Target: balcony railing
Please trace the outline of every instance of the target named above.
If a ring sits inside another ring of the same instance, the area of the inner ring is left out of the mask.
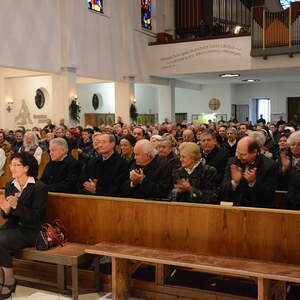
[[[252,42],[251,57],[261,56],[265,58],[271,55],[275,55],[288,54],[291,58],[294,53],[300,53],[300,2],[293,2],[288,9],[278,12],[270,12],[262,7],[254,7],[252,10],[252,28],[251,30]]]

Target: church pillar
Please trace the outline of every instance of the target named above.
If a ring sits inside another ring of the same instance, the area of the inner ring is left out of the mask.
[[[117,123],[117,118],[120,117],[122,118],[122,122],[129,125],[132,121],[130,117],[130,105],[134,102],[135,96],[134,84],[135,80],[134,76],[129,76],[124,78],[124,81],[115,83],[115,120]]]
[[[53,90],[52,108],[53,116],[52,120],[56,125],[62,117],[65,119],[65,124],[70,127],[80,125],[70,118],[69,113],[69,106],[72,100],[73,100],[77,97],[76,82],[76,68],[68,67],[63,67],[61,73],[62,74],[56,74],[52,76]],[[80,104],[80,99],[78,99],[78,100]]]
[[[174,123],[175,121],[175,80],[171,79],[168,86],[159,86],[158,89],[158,107],[159,123],[165,122],[166,121]]]

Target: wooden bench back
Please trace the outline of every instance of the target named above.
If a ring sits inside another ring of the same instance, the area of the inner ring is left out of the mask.
[[[0,188],[4,188],[7,182],[11,181],[12,180],[12,176],[9,166],[11,161],[10,157],[6,157],[6,161],[4,167],[4,173],[1,177],[0,175]]]
[[[39,179],[42,175],[46,166],[50,160],[50,156],[48,152],[43,152],[41,157],[41,161],[39,165],[38,173],[38,177]]]
[[[117,198],[61,194],[50,193],[48,206],[49,220],[59,217],[64,221],[68,232],[70,241],[82,243],[93,244],[104,241],[133,245],[177,250],[196,254],[200,254],[259,259],[269,261],[298,264],[300,265],[300,245],[298,239],[300,231],[300,212],[296,211],[278,210],[251,208],[214,206],[195,204],[173,203]]]
[[[72,155],[74,159],[78,160],[79,158],[79,154],[78,149],[74,149],[71,151],[71,155]]]

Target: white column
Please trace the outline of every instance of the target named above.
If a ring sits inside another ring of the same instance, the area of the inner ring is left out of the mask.
[[[125,78],[123,82],[116,82],[115,85],[115,118],[116,122],[119,115],[121,117],[124,124],[128,124],[128,125],[133,121],[131,121],[129,112],[131,103],[132,103],[133,99],[135,99],[134,82],[134,78],[133,76],[129,76]]]
[[[159,86],[158,89],[158,107],[159,123],[161,123],[167,120],[170,122],[175,122],[175,89],[174,80],[170,80],[170,81],[169,85],[165,86]]]
[[[76,73],[76,69],[69,67],[63,67],[61,74],[56,74],[52,76],[53,90],[52,109],[53,113],[52,120],[56,125],[62,117],[65,119],[65,124],[71,127],[78,125],[77,123],[70,119],[69,114],[69,106],[72,100],[77,96]],[[80,104],[80,99],[78,99],[78,100]],[[82,125],[83,120],[81,120]]]

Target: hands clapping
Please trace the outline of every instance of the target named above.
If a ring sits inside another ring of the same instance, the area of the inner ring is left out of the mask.
[[[96,193],[96,189],[97,179],[89,179],[89,181],[85,181],[83,184],[83,186],[85,189],[86,190],[91,193],[95,194]]]
[[[176,192],[191,192],[192,188],[192,187],[188,180],[186,179],[183,179],[179,180],[177,184],[174,185]]]
[[[14,197],[13,195],[6,197],[4,195],[0,195],[0,208],[7,214],[9,213],[11,208],[13,208],[15,209],[17,205],[18,199],[17,195],[15,193]]]
[[[145,176],[142,169],[135,169],[131,171],[130,172],[129,177],[130,175],[130,180],[133,184],[134,185],[141,184],[143,181],[145,177]]]
[[[233,181],[237,184],[239,184],[240,181],[243,177],[248,183],[249,184],[253,184],[256,180],[256,176],[257,168],[250,168],[246,171],[243,172],[241,168],[236,165],[232,164],[230,168],[231,168],[231,177]]]

